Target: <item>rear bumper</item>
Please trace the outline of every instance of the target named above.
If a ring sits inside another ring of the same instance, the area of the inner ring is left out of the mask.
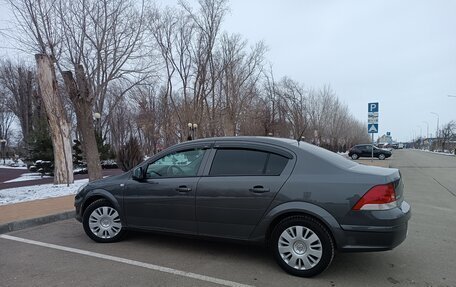
[[[397,216],[394,220],[395,225],[377,225],[373,226],[369,225],[341,225],[342,230],[338,242],[338,250],[344,252],[357,252],[380,251],[390,250],[398,246],[406,239],[408,227],[408,222],[411,216],[410,206],[407,202],[403,201],[400,208],[393,213]],[[381,214],[381,212],[389,212],[387,211],[377,211],[376,213]],[[371,216],[375,216],[374,212]],[[392,222],[389,219],[388,222]]]
[[[396,227],[394,231],[385,232],[371,231],[362,231],[344,230],[345,244],[342,246],[338,246],[339,251],[348,252],[358,252],[381,251],[390,250],[396,247],[402,243],[405,239],[407,234],[407,224]]]

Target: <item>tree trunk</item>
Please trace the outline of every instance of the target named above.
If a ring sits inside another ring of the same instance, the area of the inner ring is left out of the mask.
[[[53,64],[48,56],[43,54],[36,54],[35,57],[37,64],[37,77],[41,93],[41,97],[44,104],[50,129],[54,152],[54,184],[66,184],[73,183],[73,168],[70,132],[70,124],[60,97],[57,90],[57,83]]]
[[[76,114],[78,127],[81,137],[81,146],[87,162],[89,181],[91,181],[102,178],[102,172],[97,144],[95,134],[93,115],[93,98],[90,94],[86,77],[82,66],[76,66],[76,82],[71,71],[62,72],[62,76],[70,98],[74,106]]]

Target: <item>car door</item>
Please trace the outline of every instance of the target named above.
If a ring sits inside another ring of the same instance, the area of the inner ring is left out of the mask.
[[[208,146],[192,146],[170,152],[144,166],[144,179],[140,180],[131,179],[125,186],[124,199],[124,207],[128,225],[130,227],[178,232],[192,234],[196,234],[195,207],[195,196],[198,181],[204,167],[204,163],[207,158]]]
[[[371,157],[372,153],[372,146],[370,145],[364,145],[363,147],[362,156],[365,157]]]
[[[204,175],[199,182],[196,199],[196,214],[198,225],[198,234],[219,237],[242,239],[247,239],[263,215],[275,196],[289,176],[294,166],[294,159],[292,153],[277,149],[269,148],[265,146],[248,144],[240,145],[223,143],[216,143],[215,147],[211,152]]]
[[[375,147],[374,146],[373,151],[374,157],[378,157],[379,155],[383,153],[383,150]]]

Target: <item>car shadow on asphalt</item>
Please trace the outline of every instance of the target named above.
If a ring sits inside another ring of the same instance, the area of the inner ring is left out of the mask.
[[[168,234],[130,231],[125,239],[126,241],[136,245],[146,244],[165,252],[169,250],[185,256],[189,258],[196,258],[204,260],[202,261],[218,258],[222,258],[228,264],[234,263],[239,266],[244,266],[248,268],[255,266],[254,270],[260,270],[271,272],[276,276],[292,276],[285,273],[276,263],[268,247],[264,244],[256,244],[227,240],[221,240],[210,238],[200,238],[188,236],[179,236]],[[324,272],[316,277],[318,279],[333,280],[345,278],[349,273],[353,280],[359,275],[359,280],[363,280],[367,274],[376,274],[380,270],[394,272],[396,256],[390,251],[388,252],[346,253],[336,252],[334,259],[330,267]]]
[[[225,257],[231,257],[236,256],[241,257],[238,259],[246,259],[257,258],[261,261],[273,259],[266,245],[233,240],[180,235],[149,232],[145,232],[129,231],[129,232],[124,240],[131,242],[139,242],[151,244],[155,247],[162,249],[171,249],[175,251],[185,252],[189,252],[197,254],[210,254]]]

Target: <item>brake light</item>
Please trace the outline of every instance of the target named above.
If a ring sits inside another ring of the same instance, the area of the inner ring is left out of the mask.
[[[378,185],[371,188],[355,205],[352,209],[355,210],[384,210],[391,209],[397,206],[396,197],[395,191],[393,183],[382,185]]]

